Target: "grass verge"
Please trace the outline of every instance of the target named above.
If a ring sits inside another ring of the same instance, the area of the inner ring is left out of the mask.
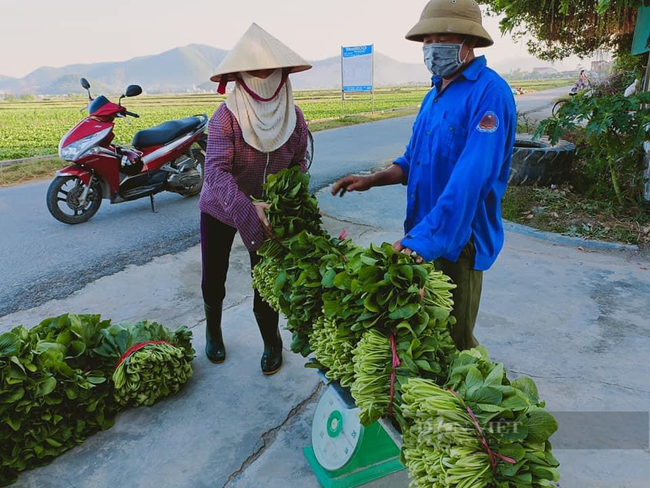
[[[56,171],[66,166],[68,164],[58,158],[53,157],[48,159],[38,159],[14,164],[10,166],[0,168],[0,188],[17,185],[29,182],[52,178]],[[416,114],[418,110],[417,106],[410,108],[393,110],[371,114],[352,115],[341,118],[314,121],[309,124],[309,128],[313,132],[347,126]]]
[[[642,206],[628,207],[623,211],[608,203],[596,201],[589,197],[574,192],[571,186],[565,186],[545,188],[509,186],[502,202],[502,214],[505,219],[539,229],[576,237],[633,244],[643,248],[650,246],[650,209]]]
[[[315,132],[323,130],[331,129],[371,122],[417,114],[419,107],[409,107],[380,112],[363,114],[347,115],[341,118],[336,118],[317,120],[309,122],[309,128],[311,132]]]
[[[0,168],[0,187],[4,187],[17,185],[33,181],[52,178],[55,172],[67,166],[67,163],[56,157],[46,159],[41,159],[14,164],[10,166]]]

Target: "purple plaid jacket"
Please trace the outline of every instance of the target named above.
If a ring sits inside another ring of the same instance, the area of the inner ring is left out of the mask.
[[[209,123],[207,152],[205,162],[205,178],[199,201],[200,210],[237,229],[248,251],[256,251],[261,245],[264,238],[261,223],[252,203],[251,196],[260,200],[265,175],[273,174],[294,164],[299,164],[302,171],[306,171],[306,151],[308,136],[307,126],[302,111],[296,106],[297,121],[295,130],[286,143],[278,149],[270,153],[262,153],[245,142],[237,120],[223,102],[216,110]]]

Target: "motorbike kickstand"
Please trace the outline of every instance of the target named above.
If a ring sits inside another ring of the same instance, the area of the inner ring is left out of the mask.
[[[157,213],[156,209],[155,211],[154,195],[150,195],[151,208],[152,212],[153,213]]]

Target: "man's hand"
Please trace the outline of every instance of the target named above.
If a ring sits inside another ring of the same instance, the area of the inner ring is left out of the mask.
[[[350,175],[338,180],[332,188],[332,195],[336,195],[340,192],[341,198],[346,192],[355,191],[366,191],[372,187],[371,178],[366,176],[362,176]]]
[[[266,215],[266,210],[270,209],[270,204],[263,202],[253,202],[254,207],[257,214],[261,222],[265,238],[270,239],[275,239],[275,236]]]
[[[398,239],[392,246],[393,249],[397,252],[403,252],[407,255],[410,256],[412,255],[414,251],[402,245],[401,242],[402,239]],[[416,255],[415,258],[416,263],[420,264],[424,262],[424,259],[420,256]]]

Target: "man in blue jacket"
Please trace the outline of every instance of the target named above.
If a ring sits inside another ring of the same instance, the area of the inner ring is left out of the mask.
[[[454,315],[457,321],[452,333],[455,344],[461,350],[479,345],[473,333],[479,306],[482,284],[482,273],[494,263],[504,243],[500,203],[507,186],[511,157],[516,131],[516,108],[510,87],[497,73],[487,67],[485,56],[475,57],[474,49],[493,45],[493,40],[482,26],[481,11],[474,0],[431,0],[424,9],[420,20],[407,35],[407,39],[423,43],[424,62],[432,74],[432,89],[425,97],[413,127],[413,132],[404,154],[388,169],[369,176],[348,176],[338,181],[332,189],[332,194],[367,190],[372,187],[401,183],[407,185],[407,206],[404,226],[405,236],[393,244],[394,250],[417,254],[419,260],[432,261],[458,285],[454,293]]]

